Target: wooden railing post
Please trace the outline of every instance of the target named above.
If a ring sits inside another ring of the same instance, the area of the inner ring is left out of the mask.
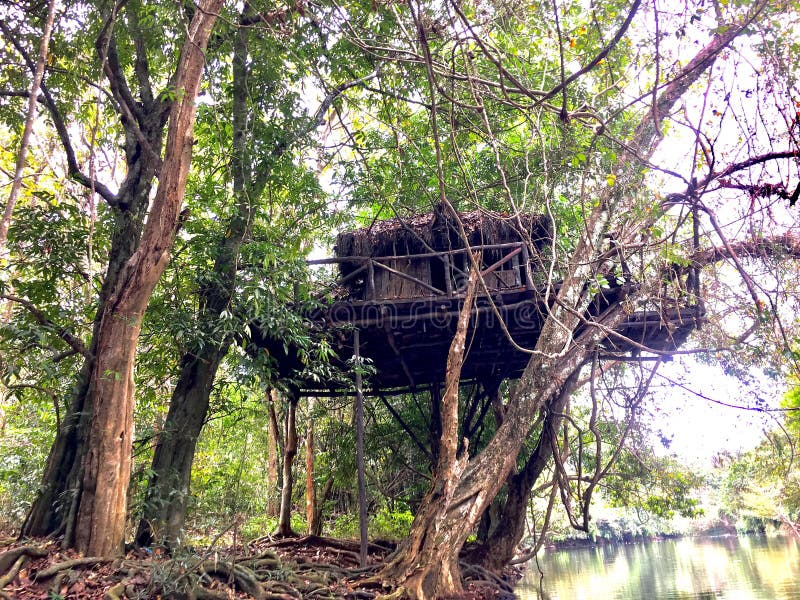
[[[535,286],[531,276],[531,271],[530,258],[527,244],[523,242],[522,249],[522,259],[525,276],[526,286],[526,290],[531,291],[535,289]]]
[[[369,257],[367,265],[368,277],[367,298],[365,299],[370,300],[375,299],[376,295],[375,282],[374,263],[371,257],[370,259]]]
[[[448,296],[453,296],[453,284],[451,264],[449,255],[445,254],[443,258],[444,265],[445,271],[445,279],[446,291]]]

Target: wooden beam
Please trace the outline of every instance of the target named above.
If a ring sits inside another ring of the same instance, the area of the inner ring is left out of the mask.
[[[420,314],[396,315],[387,315],[376,318],[337,320],[331,320],[335,324],[350,323],[358,327],[368,327],[392,321],[399,322],[410,320],[420,321],[434,318],[441,319],[445,317],[456,316],[460,313],[451,309],[446,311],[432,311]],[[523,300],[518,302],[500,306],[489,306],[479,307],[472,310],[473,314],[489,313],[498,310],[501,312],[507,312],[526,304],[536,302],[536,306],[542,306],[541,310],[544,315],[544,305],[534,300]]]
[[[394,334],[389,326],[388,321],[384,327],[386,334],[388,344],[399,361],[404,372],[408,379],[411,391],[415,391],[416,386],[413,375],[408,366],[394,339]]]
[[[516,256],[521,252],[522,248],[517,248],[504,257],[491,265],[481,272],[481,277],[484,277],[489,274],[495,271],[504,264]]]
[[[443,259],[445,274],[445,282],[447,295],[450,296],[453,294],[453,285],[451,265],[450,256],[446,254]]]
[[[368,275],[367,284],[367,299],[374,299],[376,296],[375,284],[374,267],[374,262],[370,259],[367,263],[367,269]]]
[[[531,266],[529,254],[527,245],[523,244],[521,249],[522,255],[522,260],[525,273],[526,285],[526,290],[534,290],[535,286],[531,276]]]
[[[334,264],[350,262],[363,262],[369,260],[381,261],[379,260],[416,259],[438,257],[449,255],[458,254],[470,251],[480,251],[511,248],[525,246],[524,242],[508,242],[508,243],[485,245],[479,245],[449,250],[416,254],[397,255],[377,257],[371,256],[356,256],[334,257],[319,259],[307,260],[305,264],[309,265]]]

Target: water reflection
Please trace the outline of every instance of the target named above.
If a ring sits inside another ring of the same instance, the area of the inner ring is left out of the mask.
[[[547,553],[539,560],[544,576],[539,587],[540,577],[534,563],[516,589],[521,600],[679,600],[702,599],[745,600],[800,600],[800,546],[792,538],[770,538],[763,536],[743,536],[699,539],[685,539],[646,543],[566,550]]]

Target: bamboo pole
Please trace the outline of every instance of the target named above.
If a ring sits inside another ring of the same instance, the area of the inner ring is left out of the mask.
[[[362,388],[362,379],[360,357],[360,348],[359,329],[354,329],[354,347],[356,395],[357,454],[358,489],[359,501],[359,514],[360,548],[359,559],[360,567],[365,567],[367,563],[367,514],[365,480],[364,447],[363,397]]]

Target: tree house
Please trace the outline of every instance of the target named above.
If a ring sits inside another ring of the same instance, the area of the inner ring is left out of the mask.
[[[496,384],[505,379],[519,378],[530,356],[517,348],[534,348],[547,313],[546,297],[554,297],[553,287],[546,296],[546,257],[553,234],[548,217],[525,214],[514,216],[488,211],[462,213],[458,222],[439,208],[432,213],[373,222],[371,226],[338,235],[333,258],[308,261],[312,264],[332,264],[338,267],[337,287],[321,292],[320,297],[332,293],[336,299],[310,316],[321,326],[335,331],[337,359],[343,367],[354,354],[354,330],[358,329],[359,351],[372,372],[365,381],[368,392],[395,393],[428,388],[443,383],[447,356],[464,298],[466,281],[473,255],[477,257],[484,284],[478,290],[461,380]],[[618,331],[638,343],[657,349],[676,349],[698,324],[698,308],[691,307],[666,311],[643,311],[632,314]],[[348,393],[324,382],[305,382],[302,387],[309,394]],[[625,352],[634,347],[615,340],[606,342],[608,351]],[[610,288],[601,299],[611,304],[622,288]]]

